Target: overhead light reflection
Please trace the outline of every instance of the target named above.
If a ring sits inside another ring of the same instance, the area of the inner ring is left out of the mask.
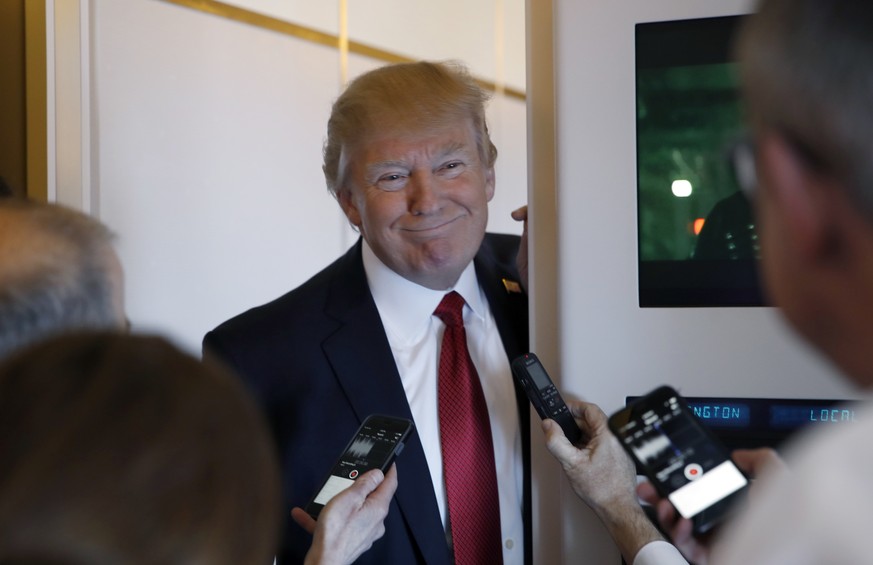
[[[671,188],[672,192],[674,196],[682,198],[690,196],[692,193],[692,186],[689,180],[682,179],[678,179],[673,181]]]

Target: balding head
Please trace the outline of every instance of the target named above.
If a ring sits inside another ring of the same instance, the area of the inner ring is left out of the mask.
[[[123,298],[123,278],[120,264],[111,244],[112,236],[107,228],[88,216],[60,206],[15,200],[2,200],[0,204],[0,359],[19,347],[54,335],[82,328],[105,329],[120,328],[124,325]]]

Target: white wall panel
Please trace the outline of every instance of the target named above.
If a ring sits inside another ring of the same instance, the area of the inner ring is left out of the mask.
[[[334,201],[328,196],[320,167],[321,142],[330,104],[338,89],[336,74],[324,70],[336,68],[337,51],[172,5],[142,0],[109,0],[94,2],[95,38],[94,46],[101,218],[119,234],[119,247],[127,275],[127,303],[130,317],[138,327],[167,332],[195,351],[204,332],[231,315],[290,290],[340,254],[345,223]]]
[[[445,0],[438,2],[426,0],[381,0],[377,2],[352,1],[348,2],[349,10],[349,36],[353,40],[385,49],[413,58],[430,60],[459,59],[467,63],[476,75],[486,79],[504,81],[510,86],[523,91],[525,86],[523,0]]]
[[[307,0],[225,0],[224,3],[303,26],[310,27],[329,34],[337,35],[339,23],[339,0],[321,0],[317,1]]]
[[[92,75],[93,149],[100,216],[119,236],[119,250],[127,272],[127,310],[137,329],[165,332],[191,351],[198,351],[202,335],[222,320],[294,288],[341,254],[356,238],[326,188],[321,170],[321,150],[330,106],[340,91],[337,50],[172,4],[150,0],[92,0]],[[520,233],[520,226],[509,218],[509,211],[526,201],[524,101],[499,99],[488,109],[495,140],[501,151],[498,167],[499,186],[488,229]],[[366,58],[351,56],[351,77],[383,63]]]
[[[465,61],[477,75],[486,80],[501,82],[521,91],[525,90],[525,41],[524,0],[447,0],[436,2],[425,0],[349,0],[347,4],[349,39],[410,58],[431,60],[458,59]],[[340,0],[313,2],[298,0],[228,0],[227,4],[335,35],[339,33]]]
[[[521,234],[521,224],[511,219],[510,212],[527,203],[526,114],[525,102],[514,98],[495,96],[491,101],[487,109],[489,129],[493,142],[499,151],[495,168],[496,180],[496,192],[490,206],[488,229],[495,232]]]

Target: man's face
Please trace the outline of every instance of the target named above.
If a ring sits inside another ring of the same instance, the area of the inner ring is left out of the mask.
[[[822,217],[816,211],[812,217],[808,213],[817,206],[812,195],[821,189],[813,187],[812,174],[792,146],[778,133],[766,132],[758,136],[758,186],[755,206],[761,245],[761,268],[764,285],[770,298],[797,332],[817,346],[823,346],[823,335],[828,333],[830,315],[823,298],[833,291],[827,273],[818,259],[820,244],[815,242],[822,236],[817,224]]]
[[[348,163],[346,179],[340,193],[340,204],[351,223],[357,227],[378,258],[394,271],[410,281],[435,290],[444,290],[454,285],[463,270],[475,255],[483,239],[487,222],[487,205],[494,193],[494,170],[481,161],[471,120],[446,121],[444,126],[436,130],[416,131],[411,128],[398,129],[389,127],[369,133],[355,146],[344,148],[344,162]]]
[[[792,260],[790,241],[786,241],[786,232],[780,207],[770,186],[773,181],[770,156],[772,140],[768,137],[758,137],[757,172],[758,185],[756,190],[755,207],[756,222],[761,244],[761,272],[764,285],[771,300],[779,306],[787,300],[791,304],[790,296],[791,284],[786,284],[791,268]]]

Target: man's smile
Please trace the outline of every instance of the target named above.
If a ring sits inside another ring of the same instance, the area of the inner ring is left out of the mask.
[[[425,234],[425,233],[438,231],[450,225],[464,217],[464,215],[458,215],[458,216],[445,220],[430,221],[422,224],[418,224],[410,226],[404,226],[399,229],[402,231]]]

